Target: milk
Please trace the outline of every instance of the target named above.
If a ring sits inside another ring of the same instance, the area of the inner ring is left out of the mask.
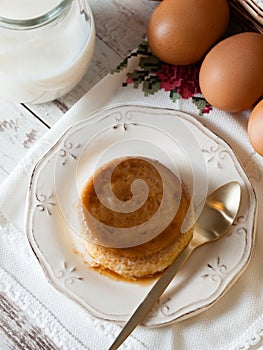
[[[18,20],[25,19],[34,18],[42,15],[46,13],[58,5],[62,0],[0,0],[0,16],[2,17],[16,19],[20,19]]]
[[[94,23],[91,12],[84,1],[73,0],[73,5],[69,13],[65,17],[61,17],[57,23],[53,22],[41,27],[28,30],[12,30],[0,28],[0,95],[13,101],[20,102],[39,103],[49,101],[61,96],[70,90],[78,83],[85,73],[89,65],[92,58],[95,44],[95,32]],[[44,14],[62,2],[58,0],[0,0],[0,16],[9,18],[22,19],[37,17]],[[85,15],[80,13],[84,8],[88,14],[88,21]],[[82,3],[82,7],[80,10],[80,3]]]

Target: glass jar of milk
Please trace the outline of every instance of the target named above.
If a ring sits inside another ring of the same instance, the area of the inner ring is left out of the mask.
[[[41,103],[53,100],[67,93],[79,82],[86,72],[93,55],[95,43],[95,29],[94,22],[90,8],[86,0],[0,0],[0,96],[15,102],[32,103]]]

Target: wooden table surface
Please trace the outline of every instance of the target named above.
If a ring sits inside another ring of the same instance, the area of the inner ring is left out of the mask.
[[[66,95],[52,102],[38,105],[14,104],[0,98],[0,184],[4,181],[28,151],[52,126],[70,108],[91,88],[105,76],[131,51],[136,48],[145,36],[148,19],[158,2],[146,0],[88,0],[94,15],[96,30],[96,44],[94,56],[89,70],[78,86]],[[23,312],[8,300],[4,294],[0,294],[0,350],[17,350],[21,349],[36,350],[47,350],[56,349],[55,345],[48,341],[34,325],[27,319]]]

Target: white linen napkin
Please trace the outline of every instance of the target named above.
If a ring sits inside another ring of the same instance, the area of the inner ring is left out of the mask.
[[[0,187],[0,291],[4,292],[54,343],[59,349],[78,350],[84,349],[97,350],[107,349],[122,328],[116,323],[97,319],[90,315],[86,311],[53,288],[47,281],[27,241],[24,229],[24,217],[26,198],[31,173],[35,164],[66,130],[76,122],[88,118],[91,113],[104,107],[125,104],[135,104],[171,108],[190,113],[197,119],[228,142],[239,158],[254,186],[258,200],[258,227],[254,251],[248,267],[231,289],[212,307],[203,313],[187,320],[157,329],[151,329],[139,326],[121,347],[125,349],[166,349],[195,350],[221,349],[234,350],[259,349],[263,344],[263,280],[262,276],[263,226],[262,212],[263,204],[263,159],[254,152],[249,143],[246,131],[248,112],[232,115],[208,106],[200,93],[198,86],[198,66],[183,68],[164,65],[152,56],[147,49],[145,42],[134,52],[111,74],[105,78],[91,90],[53,126],[49,132],[40,140],[35,145],[18,165],[14,171]]]

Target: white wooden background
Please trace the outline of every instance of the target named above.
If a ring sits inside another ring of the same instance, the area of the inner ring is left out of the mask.
[[[136,48],[145,36],[148,21],[151,14],[158,3],[157,1],[143,0],[88,0],[93,13],[96,27],[96,45],[94,57],[88,72],[78,86],[65,96],[59,99],[49,103],[34,105],[29,105],[13,104],[0,98],[0,184],[6,178],[26,153],[70,107],[74,104],[92,87],[100,80],[114,67],[131,51]]]

